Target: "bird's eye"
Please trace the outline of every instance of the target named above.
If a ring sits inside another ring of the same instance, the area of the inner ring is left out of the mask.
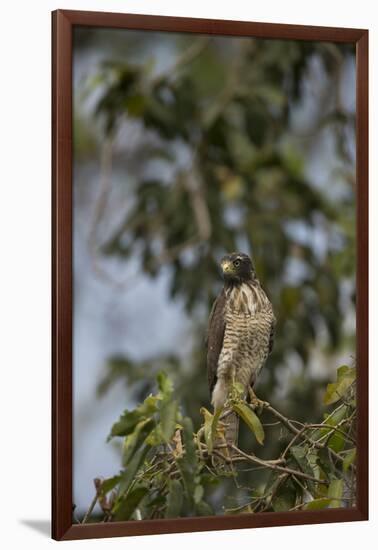
[[[235,260],[234,262],[234,266],[237,267],[239,266],[241,262],[239,261],[241,260]]]

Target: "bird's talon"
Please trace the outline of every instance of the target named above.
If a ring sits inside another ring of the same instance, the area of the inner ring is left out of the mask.
[[[263,410],[268,404],[267,402],[259,399],[255,396],[251,399],[250,403],[251,407],[253,410],[258,412],[258,414],[261,414]]]

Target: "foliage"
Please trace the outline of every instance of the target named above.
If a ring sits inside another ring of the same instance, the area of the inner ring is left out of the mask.
[[[335,404],[335,408],[326,412],[320,424],[306,424],[288,419],[266,402],[262,403],[264,413],[278,421],[284,433],[281,437],[281,451],[277,458],[261,458],[253,452],[234,447],[229,449],[225,443],[224,428],[229,412],[234,411],[239,415],[260,445],[264,445],[264,437],[269,438],[270,424],[265,426],[250,404],[242,400],[240,392],[235,388],[223,410],[214,415],[204,408],[201,411],[205,422],[195,434],[191,419],[181,413],[170,379],[163,372],[157,376],[158,392],[150,395],[132,411],[126,410],[112,428],[110,437],[123,437],[122,471],[110,479],[95,479],[96,495],[106,521],[206,515],[217,513],[234,513],[333,508],[354,505],[355,493],[354,463],[356,454],[355,439],[355,368],[344,366],[338,369],[336,384],[329,384],[323,402]],[[226,501],[219,510],[214,507],[213,490],[230,478],[240,492],[239,498],[242,502],[236,506],[229,506]],[[259,486],[255,485],[256,469],[263,469],[269,474],[265,482]],[[248,470],[248,486],[239,484],[240,473]],[[85,521],[91,519],[87,513]]]
[[[106,266],[117,261],[122,273],[129,262],[138,262],[137,278],[169,278],[169,301],[181,303],[192,323],[187,335],[192,349],[185,356],[177,346],[167,354],[154,355],[123,353],[109,357],[97,393],[103,396],[113,384],[124,383],[130,396],[138,402],[153,390],[156,374],[164,369],[175,384],[179,407],[175,408],[175,424],[183,426],[180,415],[191,418],[195,432],[204,420],[206,446],[211,453],[215,426],[210,412],[202,408],[209,398],[204,373],[205,362],[204,333],[211,304],[221,285],[217,264],[222,254],[238,249],[252,254],[259,279],[270,298],[278,321],[274,349],[258,381],[259,394],[275,405],[287,418],[295,416],[297,423],[320,422],[322,411],[320,396],[333,373],[339,352],[354,354],[354,328],[348,330],[346,321],[354,316],[355,229],[354,158],[354,109],[343,102],[343,84],[348,66],[354,63],[354,53],[349,45],[300,41],[186,36],[75,29],[76,51],[100,40],[108,54],[85,84],[84,99],[75,110],[75,161],[82,166],[101,158],[101,186],[93,210],[90,249],[98,273],[106,272]],[[247,450],[257,441],[263,461],[282,452],[282,425],[271,427],[264,438],[259,426],[273,411],[264,408],[262,418],[246,404],[234,399],[233,408],[241,417],[240,447]],[[167,468],[171,461],[165,446],[143,443],[153,433],[157,442],[163,435],[148,429],[163,416],[165,429],[172,425],[173,409],[165,412],[159,409],[141,414],[137,433],[111,436],[129,438],[124,455],[134,458],[134,448],[140,452],[141,468],[163,446]],[[200,482],[205,501],[218,511],[226,496],[237,499],[239,492],[231,475],[225,475],[214,493],[210,482],[215,480],[205,465],[208,483]],[[195,511],[187,496],[180,501],[177,482],[184,483],[174,476],[163,492],[170,497],[169,509],[180,507],[188,514]],[[107,207],[113,188],[110,165],[121,179],[120,216]],[[300,451],[289,450],[287,460],[306,463],[299,453],[319,454],[301,442]],[[255,471],[256,491],[268,488],[267,468]],[[134,496],[135,510],[149,500],[140,486]],[[341,434],[335,429],[330,437],[332,446],[341,445]],[[350,376],[334,382],[341,391],[348,388]],[[338,396],[331,387],[326,404],[334,406]],[[239,485],[248,483],[248,473],[238,470]],[[161,48],[169,52],[172,64],[162,63]],[[114,430],[123,429],[133,417],[125,416]],[[323,373],[313,377],[313,357]],[[297,495],[298,485],[290,475],[291,493]],[[322,494],[312,506],[326,504]],[[126,290],[133,291],[134,280],[126,282]],[[314,175],[327,172],[322,184]],[[276,473],[271,471],[272,483],[278,483]],[[325,158],[324,148],[333,159],[332,163]],[[339,486],[332,484],[332,500]],[[341,407],[335,417],[339,416],[348,413]],[[286,373],[290,373],[289,383],[283,384]]]

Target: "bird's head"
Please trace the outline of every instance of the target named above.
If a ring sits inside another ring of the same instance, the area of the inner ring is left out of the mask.
[[[235,284],[250,281],[256,278],[256,274],[251,259],[247,254],[234,252],[234,253],[224,256],[220,263],[222,271],[223,277],[226,283],[229,282]]]

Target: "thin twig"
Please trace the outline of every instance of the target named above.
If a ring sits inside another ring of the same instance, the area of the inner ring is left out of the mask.
[[[302,427],[301,429],[296,428],[293,424],[293,422],[287,418],[269,404],[265,402],[264,408],[273,414],[277,418],[279,418],[284,425],[293,433],[299,437],[303,439],[318,449],[323,449],[324,445],[312,439],[307,435],[303,429],[304,424],[300,423]],[[329,448],[329,451],[333,458],[339,462],[343,460],[336,452]]]
[[[98,494],[96,490],[96,493],[85,515],[82,521],[83,524],[87,522],[91,515],[93,511],[98,499]]]
[[[290,449],[294,444],[297,440],[297,439],[301,437],[303,433],[306,429],[305,425],[303,428],[296,433],[287,446],[283,452],[281,456],[283,457],[281,458],[285,458],[287,454]]]
[[[305,427],[306,429],[310,429],[325,428],[330,429],[331,432],[337,432],[353,443],[356,444],[356,443],[355,439],[345,432],[338,427],[340,426],[348,422],[349,422],[350,418],[342,420],[336,427],[330,424],[319,423],[317,424],[306,424]],[[324,435],[329,435],[328,433]],[[320,440],[319,438],[318,443]]]
[[[253,455],[249,455],[234,445],[229,446],[247,460],[254,463],[264,466],[271,469],[283,472],[289,474],[293,475],[297,475],[304,478],[318,483],[322,483],[326,484],[326,481],[320,480],[303,472],[298,471],[290,468],[284,467],[272,461],[266,461],[257,457]],[[233,457],[232,459],[228,459],[228,461],[233,461],[234,459]]]

